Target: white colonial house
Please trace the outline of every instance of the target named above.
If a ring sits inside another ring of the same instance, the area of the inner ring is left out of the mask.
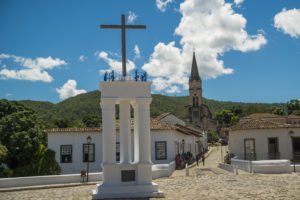
[[[80,173],[81,170],[86,170],[88,157],[89,157],[89,172],[97,172],[101,171],[102,153],[102,127],[97,128],[57,128],[44,130],[48,133],[48,148],[54,150],[56,153],[55,157],[62,170],[62,174]],[[180,125],[172,125],[158,121],[152,118],[150,122],[151,134],[151,159],[154,164],[166,164],[174,161],[176,155],[185,152],[191,152],[194,156],[202,151],[202,133]],[[116,160],[118,160],[120,156],[120,149],[119,124],[117,121],[116,126],[117,131],[116,142]],[[88,149],[87,138],[89,135],[92,139],[89,151],[88,155]],[[133,130],[133,122],[131,122],[131,142],[134,143]],[[134,145],[132,145],[132,156],[134,149]]]
[[[262,113],[260,114],[255,114],[245,117],[236,125],[229,129],[229,153],[236,155],[239,159],[252,160],[264,160],[283,159],[300,161],[300,125],[299,116],[291,116],[285,117]]]

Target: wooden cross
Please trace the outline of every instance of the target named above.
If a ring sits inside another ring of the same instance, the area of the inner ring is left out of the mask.
[[[125,77],[126,77],[126,47],[125,34],[125,30],[128,29],[146,29],[146,26],[144,25],[126,25],[125,22],[125,16],[126,15],[122,14],[121,19],[121,25],[101,25],[100,28],[109,29],[121,29],[122,31],[122,76]]]

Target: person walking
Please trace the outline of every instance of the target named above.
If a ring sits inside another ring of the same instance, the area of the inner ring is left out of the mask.
[[[199,158],[199,154],[197,154],[196,157],[197,166],[198,166]]]
[[[204,154],[203,152],[202,157],[203,167],[205,164],[205,152]]]

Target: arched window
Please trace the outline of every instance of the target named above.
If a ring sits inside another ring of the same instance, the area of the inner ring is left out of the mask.
[[[196,94],[194,94],[193,99],[193,107],[197,106],[196,105]]]

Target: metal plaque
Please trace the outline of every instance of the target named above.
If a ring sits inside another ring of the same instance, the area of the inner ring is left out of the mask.
[[[122,170],[121,173],[121,181],[124,182],[128,182],[135,181],[135,170]]]

